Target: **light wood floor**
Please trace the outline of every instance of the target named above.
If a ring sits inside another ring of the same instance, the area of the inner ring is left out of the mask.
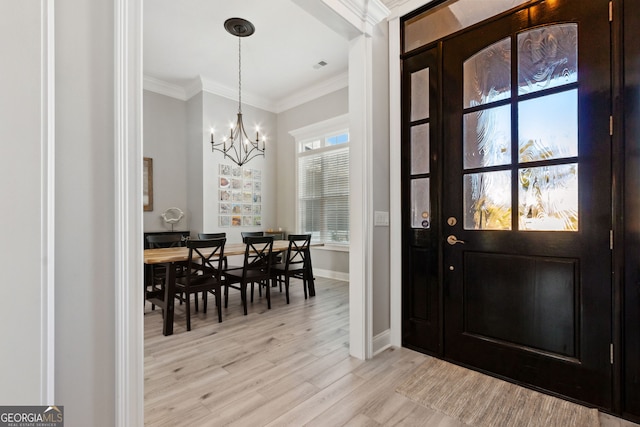
[[[304,300],[300,282],[292,282],[291,303],[287,305],[283,295],[276,291],[272,295],[272,309],[267,311],[265,299],[257,296],[247,316],[243,316],[238,292],[231,295],[228,309],[223,309],[223,322],[218,324],[212,297],[208,314],[192,313],[192,331],[186,332],[184,306],[177,305],[174,335],[165,338],[161,333],[161,315],[159,310],[152,311],[148,303],[145,309],[145,425],[150,426],[332,426],[389,426],[464,427],[462,423],[412,402],[394,391],[397,385],[428,356],[403,348],[390,348],[367,362],[352,358],[348,355],[348,283],[319,278],[316,282],[317,297]],[[600,420],[603,427],[629,427],[638,425],[601,413]]]

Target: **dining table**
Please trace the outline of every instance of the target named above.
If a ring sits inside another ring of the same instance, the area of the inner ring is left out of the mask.
[[[166,270],[165,283],[163,289],[148,291],[145,290],[145,298],[153,304],[158,306],[164,310],[163,319],[163,335],[167,336],[173,334],[174,313],[174,300],[176,277],[176,270],[178,265],[183,264],[188,260],[189,250],[185,245],[179,247],[144,249],[144,263],[147,265],[164,265]],[[224,245],[224,256],[228,257],[233,256],[244,256],[246,249],[246,244],[242,243],[230,243]],[[308,263],[309,275],[311,278],[308,282],[308,288],[309,296],[313,297],[316,295],[310,253],[307,257]],[[272,252],[279,253],[287,251],[289,247],[289,240],[274,240]],[[322,246],[322,244],[317,244],[313,243],[309,246]]]

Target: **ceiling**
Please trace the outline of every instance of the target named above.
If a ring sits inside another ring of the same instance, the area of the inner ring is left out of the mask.
[[[298,92],[333,81],[345,87],[348,62],[348,34],[340,34],[340,17],[335,16],[336,24],[331,28],[307,12],[309,4],[314,3],[314,8],[325,8],[325,17],[330,10],[319,1],[288,0],[145,0],[144,5],[143,28],[143,71],[146,79],[185,90],[185,99],[192,95],[189,88],[199,87],[200,77],[204,87],[222,95],[237,99],[238,91],[238,38],[226,32],[223,25],[225,20],[231,17],[240,17],[251,21],[256,29],[253,36],[242,38],[242,101],[263,108],[270,109]],[[327,62],[327,66],[316,68],[319,61]]]

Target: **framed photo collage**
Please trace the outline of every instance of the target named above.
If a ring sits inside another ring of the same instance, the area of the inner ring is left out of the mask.
[[[225,164],[220,164],[218,181],[219,227],[253,227],[262,225],[262,175],[261,170]]]

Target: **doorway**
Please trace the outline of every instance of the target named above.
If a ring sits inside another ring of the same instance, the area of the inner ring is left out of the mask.
[[[500,377],[611,411],[613,399],[611,349],[612,338],[611,151],[609,120],[611,113],[610,31],[607,1],[569,1],[536,3],[459,33],[403,56],[403,270],[403,345]]]

